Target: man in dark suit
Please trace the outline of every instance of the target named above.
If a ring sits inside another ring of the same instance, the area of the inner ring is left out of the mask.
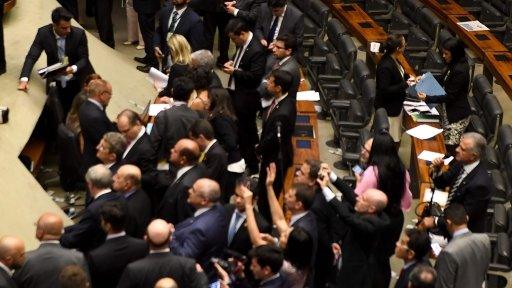
[[[266,1],[262,0],[249,0],[233,1],[227,0],[223,1],[223,5],[218,5],[220,6],[216,16],[219,33],[218,45],[219,55],[217,59],[217,66],[221,67],[229,60],[228,55],[230,40],[225,30],[228,22],[235,17],[239,18],[246,22],[250,27],[254,27],[258,16],[260,4]]]
[[[205,167],[206,171],[205,177],[209,178],[218,182],[221,187],[221,191],[224,191],[227,172],[227,153],[214,137],[214,130],[210,123],[207,120],[201,119],[194,122],[189,129],[189,137],[198,144],[201,154],[198,161]]]
[[[293,147],[291,139],[295,128],[296,112],[296,100],[288,95],[292,79],[291,74],[285,71],[275,70],[271,72],[267,85],[267,90],[272,94],[273,98],[271,105],[264,111],[263,116],[262,130],[259,143],[256,148],[257,155],[261,155],[261,167],[259,177],[259,187],[258,191],[259,195],[267,195],[265,183],[266,179],[266,168],[272,162],[276,163],[277,174],[274,183],[274,190],[278,199],[283,187],[284,175],[293,162]],[[258,204],[259,209],[263,216],[271,220],[266,197],[259,197]]]
[[[23,240],[17,237],[13,236],[4,236],[0,238],[0,287],[5,288],[16,288],[17,286],[13,279],[11,278],[15,270],[21,268],[25,260],[25,246]]]
[[[151,174],[156,168],[156,156],[153,150],[151,140],[138,114],[132,110],[126,109],[121,112],[117,117],[117,127],[119,132],[123,134],[127,141],[128,145],[122,156],[120,163],[120,165],[132,164],[140,168],[142,175],[142,185],[145,189],[150,188],[147,182]]]
[[[89,94],[87,101],[79,108],[79,120],[82,131],[83,141],[84,139],[83,160],[82,164],[84,173],[90,167],[96,164],[100,163],[100,161],[96,156],[96,147],[104,135],[108,132],[116,131],[115,125],[110,121],[105,112],[105,110],[112,96],[112,87],[107,81],[100,79],[90,81],[88,86]]]
[[[157,160],[169,158],[169,152],[179,140],[188,136],[188,132],[191,125],[195,120],[199,119],[198,114],[187,106],[187,102],[194,89],[194,83],[189,79],[185,77],[177,77],[173,83],[173,99],[174,101],[172,107],[159,113],[155,118],[155,122],[151,132],[150,136],[154,150],[157,156]]]
[[[228,88],[232,97],[232,101],[236,115],[238,119],[238,136],[241,154],[245,161],[251,174],[256,174],[258,171],[258,162],[254,147],[258,141],[258,136],[256,124],[256,114],[261,107],[259,94],[256,90],[261,81],[264,72],[265,62],[265,50],[250,30],[249,26],[242,20],[235,18],[230,20],[226,28],[227,34],[237,47],[234,60],[224,64],[222,71],[230,75],[228,83]]]
[[[430,265],[427,258],[431,250],[431,242],[427,232],[414,228],[409,228],[404,231],[400,240],[396,243],[395,252],[396,257],[404,261],[404,265],[399,275],[399,277],[394,287],[397,288],[407,288],[409,283],[410,275],[414,268],[420,265]]]
[[[197,272],[194,260],[184,257],[176,256],[170,252],[169,245],[169,241],[171,234],[171,230],[168,223],[160,219],[157,219],[152,221],[148,227],[146,240],[150,248],[150,254],[143,258],[128,265],[124,271],[117,287],[120,288],[139,288],[154,287],[158,280],[162,278],[169,277],[175,280],[179,287],[203,288],[207,286],[207,279],[203,272]]]
[[[60,242],[63,247],[77,249],[83,252],[87,252],[101,245],[105,240],[105,234],[101,227],[99,211],[103,204],[112,201],[122,201],[121,197],[110,189],[112,182],[112,175],[109,169],[101,164],[90,167],[86,174],[85,178],[89,192],[93,200],[86,208],[84,213],[79,222],[73,225],[66,227],[64,233],[60,239]]]
[[[171,151],[170,161],[173,167],[177,169],[176,177],[167,189],[161,200],[156,212],[156,216],[174,224],[178,224],[189,217],[193,215],[195,209],[187,201],[189,188],[193,185],[196,180],[204,176],[205,172],[203,168],[197,164],[200,152],[199,148],[195,142],[189,139],[179,140]]]
[[[279,288],[284,287],[285,281],[283,277],[279,272],[283,264],[284,257],[282,251],[278,248],[268,245],[264,245],[253,248],[250,252],[249,256],[251,260],[251,264],[250,268],[255,279],[260,280],[258,287],[261,288]]]
[[[94,287],[107,288],[116,287],[123,272],[127,265],[133,262],[143,258],[148,254],[148,247],[145,241],[127,236],[125,230],[128,216],[119,202],[109,202],[104,204],[100,210],[101,226],[107,235],[105,243],[90,252],[87,256],[92,285]]]
[[[227,248],[246,256],[253,246],[250,237],[247,227],[244,198],[243,197],[243,191],[239,188],[244,183],[238,183],[235,192],[235,203],[226,205],[225,207],[228,218],[230,220],[227,232]],[[254,209],[257,225],[261,233],[270,233],[272,228],[270,224]]]
[[[36,249],[27,253],[25,262],[21,268],[17,270],[13,276],[14,280],[19,287],[33,288],[38,287],[47,288],[54,287],[58,280],[59,273],[66,265],[77,265],[87,271],[87,266],[83,254],[79,252],[61,247],[59,243],[63,228],[63,222],[60,216],[49,212],[44,214],[37,220],[36,237],[42,244]]]
[[[291,34],[284,34],[276,38],[272,51],[273,56],[277,61],[271,66],[267,65],[266,75],[270,75],[271,70],[276,70],[276,69],[289,72],[292,77],[292,82],[288,94],[291,97],[295,99],[300,85],[301,77],[300,66],[293,55],[297,48],[296,40]],[[258,90],[262,97],[267,99],[273,97],[266,88],[268,80],[264,79],[258,89]]]
[[[160,0],[133,0],[133,8],[137,13],[137,17],[141,34],[144,42],[145,57],[135,57],[134,60],[144,64],[149,63],[149,60],[154,58],[154,52],[153,39],[155,31],[155,17],[160,8]]]
[[[126,230],[128,235],[138,238],[143,238],[145,232],[151,218],[151,202],[146,192],[142,190],[140,186],[141,182],[141,170],[136,166],[127,164],[120,167],[117,172],[113,177],[113,182],[112,187],[114,190],[122,195],[126,202],[128,216]]]
[[[437,277],[436,288],[446,288],[451,287],[455,288],[470,287],[481,287],[485,282],[487,270],[489,266],[491,258],[491,246],[489,237],[484,233],[472,233],[468,228],[468,216],[464,206],[458,203],[454,203],[445,209],[444,214],[447,229],[452,237],[448,244],[441,252],[437,258],[435,268],[437,272]]]
[[[47,66],[62,62],[67,60],[69,65],[62,74],[52,77],[47,83],[56,81],[59,92],[59,98],[63,107],[64,115],[66,115],[70,108],[74,97],[80,91],[82,82],[88,74],[93,71],[89,61],[87,39],[84,30],[80,28],[71,26],[71,21],[72,15],[62,7],[58,7],[52,11],[52,24],[46,25],[39,29],[27,55],[21,72],[18,90],[28,91],[28,83],[32,69],[43,51],[47,54]]]
[[[479,233],[485,232],[486,212],[490,198],[493,193],[493,185],[484,165],[480,160],[481,155],[484,155],[486,147],[486,141],[484,137],[477,133],[471,132],[462,135],[459,145],[456,149],[455,159],[447,172],[440,173],[438,169],[444,165],[444,160],[440,158],[433,161],[432,164],[436,171],[433,180],[436,188],[443,189],[450,186],[450,192],[446,206],[448,207],[455,203],[462,204],[466,210],[469,218],[468,226],[471,231]],[[447,237],[446,224],[444,217],[440,217],[436,220],[432,217],[423,218],[422,227],[430,228],[437,226],[442,233]]]
[[[173,0],[166,3],[158,13],[157,15],[159,22],[153,37],[154,53],[145,66],[138,66],[137,69],[145,73],[149,72],[150,67],[158,67],[157,58],[162,61],[164,66],[167,65],[167,57],[169,54],[169,48],[167,42],[171,35],[175,34],[179,34],[185,37],[194,51],[204,48],[204,41],[203,24],[199,15],[191,8],[187,5],[190,0]]]
[[[341,255],[343,255],[343,264],[339,276],[339,284],[348,287],[378,287],[378,280],[375,276],[379,268],[378,268],[375,257],[376,252],[375,248],[379,242],[381,237],[387,237],[380,232],[390,223],[389,217],[381,211],[387,206],[387,196],[382,191],[375,189],[368,189],[362,196],[358,197],[353,190],[338,177],[333,184],[343,195],[343,203],[336,199],[335,194],[329,189],[328,184],[330,181],[328,169],[322,170],[319,182],[322,188],[322,192],[327,202],[335,208],[339,216],[346,226],[348,230],[342,244],[341,251]]]
[[[302,47],[304,28],[304,17],[303,13],[293,6],[287,6],[287,0],[270,0],[260,6],[259,14],[255,29],[255,35],[259,42],[270,51],[272,51],[277,36],[288,34],[293,35],[296,39],[297,43],[297,47]],[[272,62],[275,60],[271,55],[267,60],[267,62]],[[273,65],[273,63],[267,63],[267,65]],[[299,50],[298,55],[301,55]]]
[[[188,203],[196,209],[194,215],[176,226],[170,246],[174,254],[192,258],[196,260],[204,270],[211,284],[217,278],[215,270],[210,260],[213,257],[221,257],[226,243],[227,216],[224,209],[219,203],[221,192],[218,183],[211,179],[203,178],[196,181],[189,191]]]
[[[127,146],[127,142],[125,138],[121,133],[115,132],[107,132],[100,141],[96,147],[97,151],[96,156],[101,162],[103,164],[114,174],[120,166],[120,161],[125,150]]]

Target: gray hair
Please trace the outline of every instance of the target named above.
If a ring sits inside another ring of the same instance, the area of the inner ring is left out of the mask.
[[[205,178],[202,178],[198,180],[206,181],[207,185],[204,186],[199,192],[201,196],[205,198],[208,202],[213,203],[214,203],[218,202],[221,196],[221,192],[219,184],[214,180],[209,179]]]
[[[108,149],[110,153],[114,153],[116,156],[116,161],[117,161],[121,160],[122,156],[125,151],[127,147],[127,142],[125,138],[121,133],[115,132],[109,132],[104,134],[103,138],[109,147],[108,148]]]
[[[215,64],[214,57],[211,51],[203,49],[193,52],[191,55],[192,59],[191,60],[190,67],[193,68],[197,68],[202,67],[209,71],[213,70]]]
[[[93,186],[100,189],[106,189],[111,187],[113,181],[111,172],[105,165],[101,164],[97,164],[97,165],[90,167],[87,172],[85,176],[86,181],[90,183]]]
[[[485,156],[486,147],[487,143],[486,139],[480,134],[475,132],[466,132],[468,133],[464,133],[461,137],[461,141],[463,139],[469,139],[471,140],[473,144],[472,148],[471,148],[473,153],[476,154],[479,159]]]

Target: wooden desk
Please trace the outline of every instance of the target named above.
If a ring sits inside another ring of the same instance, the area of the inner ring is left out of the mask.
[[[439,13],[439,12],[445,15],[455,15],[469,14],[466,10],[453,0],[423,0],[423,3],[430,7],[434,12]]]
[[[503,88],[510,98],[512,95],[512,52],[486,52],[484,56],[484,63],[486,68],[496,77],[498,82]],[[489,77],[488,75],[485,76]]]
[[[366,46],[370,42],[381,42],[387,40],[387,33],[370,17],[356,4],[333,4],[333,14],[343,22],[343,23],[362,44]]]

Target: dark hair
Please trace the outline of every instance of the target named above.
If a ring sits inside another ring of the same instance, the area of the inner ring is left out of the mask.
[[[60,272],[59,277],[59,283],[61,288],[84,288],[89,287],[88,278],[85,272],[80,266],[76,265],[68,265],[63,268]]]
[[[274,81],[275,85],[281,87],[282,93],[283,94],[287,93],[290,89],[292,82],[292,76],[290,72],[282,70],[277,69],[272,71],[271,72],[270,76],[274,78]]]
[[[195,152],[195,150],[185,147],[179,151],[179,156],[181,157],[185,157],[187,160],[187,164],[195,164],[199,160],[200,154]]]
[[[453,224],[458,225],[468,224],[467,223],[468,219],[467,218],[467,213],[463,205],[457,203],[453,203],[448,206],[444,211],[444,216],[446,220],[450,220]]]
[[[297,47],[297,43],[296,38],[292,35],[288,33],[283,34],[285,35],[278,35],[275,40],[278,41],[282,41],[284,44],[284,48],[287,49],[291,49],[292,51],[292,53],[296,51]]]
[[[67,22],[71,20],[73,17],[73,15],[63,7],[58,7],[54,9],[51,14],[51,19],[54,24],[58,24],[61,20],[63,20]]]
[[[380,45],[379,51],[385,55],[389,55],[393,53],[402,46],[402,40],[404,36],[400,34],[393,34],[389,36],[388,37],[385,42]]]
[[[305,162],[310,168],[308,175],[308,179],[309,178],[312,180],[314,180],[318,178],[318,176],[320,169],[321,165],[321,161],[316,159],[306,159]]]
[[[434,288],[436,283],[437,273],[435,269],[427,265],[420,264],[414,268],[409,276],[410,288]]]
[[[442,49],[449,51],[451,54],[451,62],[446,64],[450,66],[452,66],[462,61],[467,61],[465,52],[465,48],[464,44],[460,39],[453,37],[446,40],[442,43]]]
[[[104,203],[100,209],[100,215],[104,222],[110,224],[112,228],[115,232],[119,232],[124,230],[126,226],[127,217],[125,212],[122,206],[119,202],[115,201],[111,201]]]
[[[236,116],[232,105],[231,98],[227,89],[223,88],[211,88],[208,92],[210,99],[210,119],[214,118],[220,115],[224,115],[234,121],[236,121]]]
[[[392,137],[386,132],[376,133],[374,138],[368,161],[368,166],[375,166],[378,170],[378,189],[384,192],[388,198],[388,204],[385,210],[389,212],[396,213],[401,209],[400,207],[401,201],[404,191],[406,172],[405,166],[400,159]]]
[[[292,187],[295,191],[295,195],[296,199],[302,203],[305,209],[305,210],[309,210],[310,208],[313,204],[315,195],[315,191],[312,188],[305,184],[301,183],[294,183]]]
[[[240,36],[242,32],[249,32],[250,28],[248,24],[244,21],[238,18],[234,18],[230,20],[226,26],[225,31],[225,33],[229,35],[231,33],[232,33],[237,36]]]
[[[132,127],[138,124],[142,124],[142,119],[141,119],[139,114],[134,111],[130,109],[125,109],[119,113],[118,118],[121,116],[123,116],[127,118],[130,126],[132,126]]]
[[[421,261],[430,253],[431,249],[431,241],[429,236],[427,232],[423,230],[421,230],[414,228],[405,229],[405,233],[409,239],[407,246],[411,250],[415,253],[415,258],[417,261]]]
[[[201,135],[203,135],[207,140],[211,140],[214,139],[214,131],[212,126],[209,122],[209,121],[202,119],[198,119],[191,125],[189,129],[189,133],[193,138],[197,138]]]
[[[175,79],[174,79],[172,83],[172,95],[174,100],[187,102],[189,99],[191,94],[194,90],[194,84],[192,80],[186,77],[179,77]]]
[[[284,7],[287,3],[287,0],[267,0],[267,3],[270,8],[280,8]]]
[[[279,248],[268,245],[263,245],[253,248],[249,253],[249,257],[252,259],[256,259],[256,262],[263,268],[268,266],[273,273],[278,273],[282,267],[283,261],[283,253]]]
[[[296,268],[303,271],[310,267],[313,250],[313,241],[311,236],[304,228],[300,227],[294,227],[290,233],[288,239],[286,247],[284,250],[284,259],[285,259]]]
[[[193,81],[195,90],[207,90],[211,83],[211,71],[205,67],[200,67],[188,69],[186,76]]]

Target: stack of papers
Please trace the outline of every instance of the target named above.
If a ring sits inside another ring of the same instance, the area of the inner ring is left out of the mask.
[[[319,101],[320,99],[319,93],[313,90],[310,90],[306,91],[301,91],[297,92],[297,96],[296,97],[297,101]]]
[[[423,124],[408,130],[407,129],[406,133],[413,137],[423,140],[432,138],[443,131],[443,129],[433,127],[428,125]]]
[[[442,158],[446,155],[439,153],[436,152],[425,150],[418,155],[418,159],[419,159],[432,162],[434,159],[441,158]]]
[[[437,203],[442,207],[444,207],[446,205],[448,198],[448,192],[442,191],[443,190],[438,190],[436,189],[434,193],[434,197],[433,202]],[[423,199],[422,201],[425,202],[430,202],[432,195],[431,189],[430,188],[426,188],[428,189],[425,189]]]
[[[162,91],[167,85],[168,81],[168,76],[163,73],[160,71],[152,67],[149,72],[148,77],[148,81],[154,85],[158,92]]]
[[[479,21],[468,21],[466,22],[458,22],[457,24],[462,27],[466,30],[471,32],[472,31],[487,31],[490,29]]]
[[[151,104],[149,108],[149,116],[155,116],[162,111],[170,108],[172,106],[168,104]]]
[[[439,121],[439,113],[436,108],[430,108],[425,102],[421,101],[417,102],[413,101],[404,101],[404,109],[408,115],[412,117],[415,122],[438,123]]]

